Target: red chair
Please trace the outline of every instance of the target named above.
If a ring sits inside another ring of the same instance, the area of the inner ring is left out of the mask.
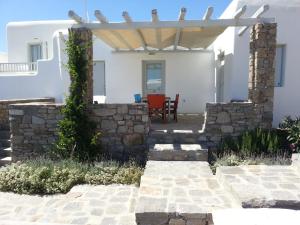
[[[179,100],[179,94],[178,95],[177,93],[174,101],[171,101],[170,110],[170,114],[173,114],[174,115],[174,119],[177,123],[178,122],[177,113],[178,106]]]
[[[150,94],[146,96],[148,97],[147,98],[149,113],[149,115],[150,119],[154,115],[162,116],[163,121],[166,121],[166,108],[165,99],[165,95],[161,94]]]

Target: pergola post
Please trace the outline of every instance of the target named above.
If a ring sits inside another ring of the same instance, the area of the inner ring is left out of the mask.
[[[92,32],[90,29],[83,27],[79,27],[81,28],[71,28],[69,29],[69,33],[71,32],[76,35],[77,39],[79,45],[84,45],[85,47],[86,52],[87,68],[87,72],[86,70],[87,76],[87,92],[85,96],[86,103],[93,103],[93,53],[92,36]]]
[[[276,43],[277,23],[267,23],[265,24],[257,24],[253,26],[250,35],[250,44],[249,79],[249,86],[248,91],[249,95],[249,99],[258,106],[261,111],[262,121],[261,128],[271,128],[273,119],[273,106],[274,90],[275,68]]]

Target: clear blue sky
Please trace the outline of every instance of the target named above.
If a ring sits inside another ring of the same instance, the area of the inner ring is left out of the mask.
[[[202,17],[207,7],[212,6],[215,8],[214,13],[215,18],[219,16],[231,1],[232,0],[88,0],[88,10],[90,18],[94,20],[93,14],[94,10],[98,9],[102,11],[105,16],[111,21],[122,21],[122,12],[126,10],[134,20],[149,20],[151,17],[151,9],[157,9],[161,20],[173,20],[177,19],[180,7],[187,7],[187,12],[186,19],[198,19]],[[84,0],[0,0],[0,51],[7,51],[6,40],[6,24],[11,21],[23,21],[46,20],[68,19],[68,10],[72,9],[80,15],[84,17],[85,13]]]

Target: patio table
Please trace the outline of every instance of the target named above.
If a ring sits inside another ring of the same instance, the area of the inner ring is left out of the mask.
[[[168,114],[167,112],[168,116],[168,122],[170,119],[170,112],[171,108],[170,110],[171,104],[171,97],[165,97],[165,103],[168,103]],[[147,97],[142,97],[142,102],[147,103]]]

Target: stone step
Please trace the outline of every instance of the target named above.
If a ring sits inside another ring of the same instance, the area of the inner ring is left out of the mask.
[[[10,139],[10,131],[8,130],[0,130],[0,139]]]
[[[300,217],[300,210],[274,209],[263,209],[234,209],[220,210],[213,213],[213,217],[214,225],[280,225],[284,224],[293,225],[299,225]]]
[[[12,151],[11,147],[8,147],[4,148],[0,148],[0,157],[3,157],[1,158],[6,157],[11,157],[12,153]]]
[[[165,144],[171,144],[169,143],[178,144],[200,144],[204,142],[206,142],[206,138],[203,133],[190,131],[178,130],[180,131],[175,131],[171,133],[169,133],[161,131],[151,131],[147,139],[147,142],[149,145],[158,143]]]
[[[161,161],[208,161],[208,151],[207,149],[203,149],[201,145],[197,144],[156,144],[150,146],[148,156],[148,160]]]
[[[10,158],[12,157],[4,157],[6,158],[1,158],[0,161],[0,166],[4,166],[10,164],[12,159]]]
[[[230,194],[220,186],[212,172],[207,162],[193,161],[183,162],[185,161],[148,161],[143,175],[141,179],[137,203],[135,211],[137,224],[142,225],[154,225],[193,224],[202,225],[213,224],[212,217],[212,211],[215,210],[235,207],[239,208],[239,204],[234,200]]]
[[[10,147],[11,143],[10,139],[0,139],[0,148],[3,147]]]
[[[238,166],[232,167],[226,166],[218,168],[216,174],[218,180],[221,185],[231,192],[234,197],[240,202],[243,208],[276,208],[300,210],[300,174],[294,166],[284,166],[274,165],[270,166],[262,165],[250,165],[246,166]]]
[[[0,225],[68,225],[65,223],[57,223],[41,222],[30,222],[15,220],[1,220],[0,223]]]

